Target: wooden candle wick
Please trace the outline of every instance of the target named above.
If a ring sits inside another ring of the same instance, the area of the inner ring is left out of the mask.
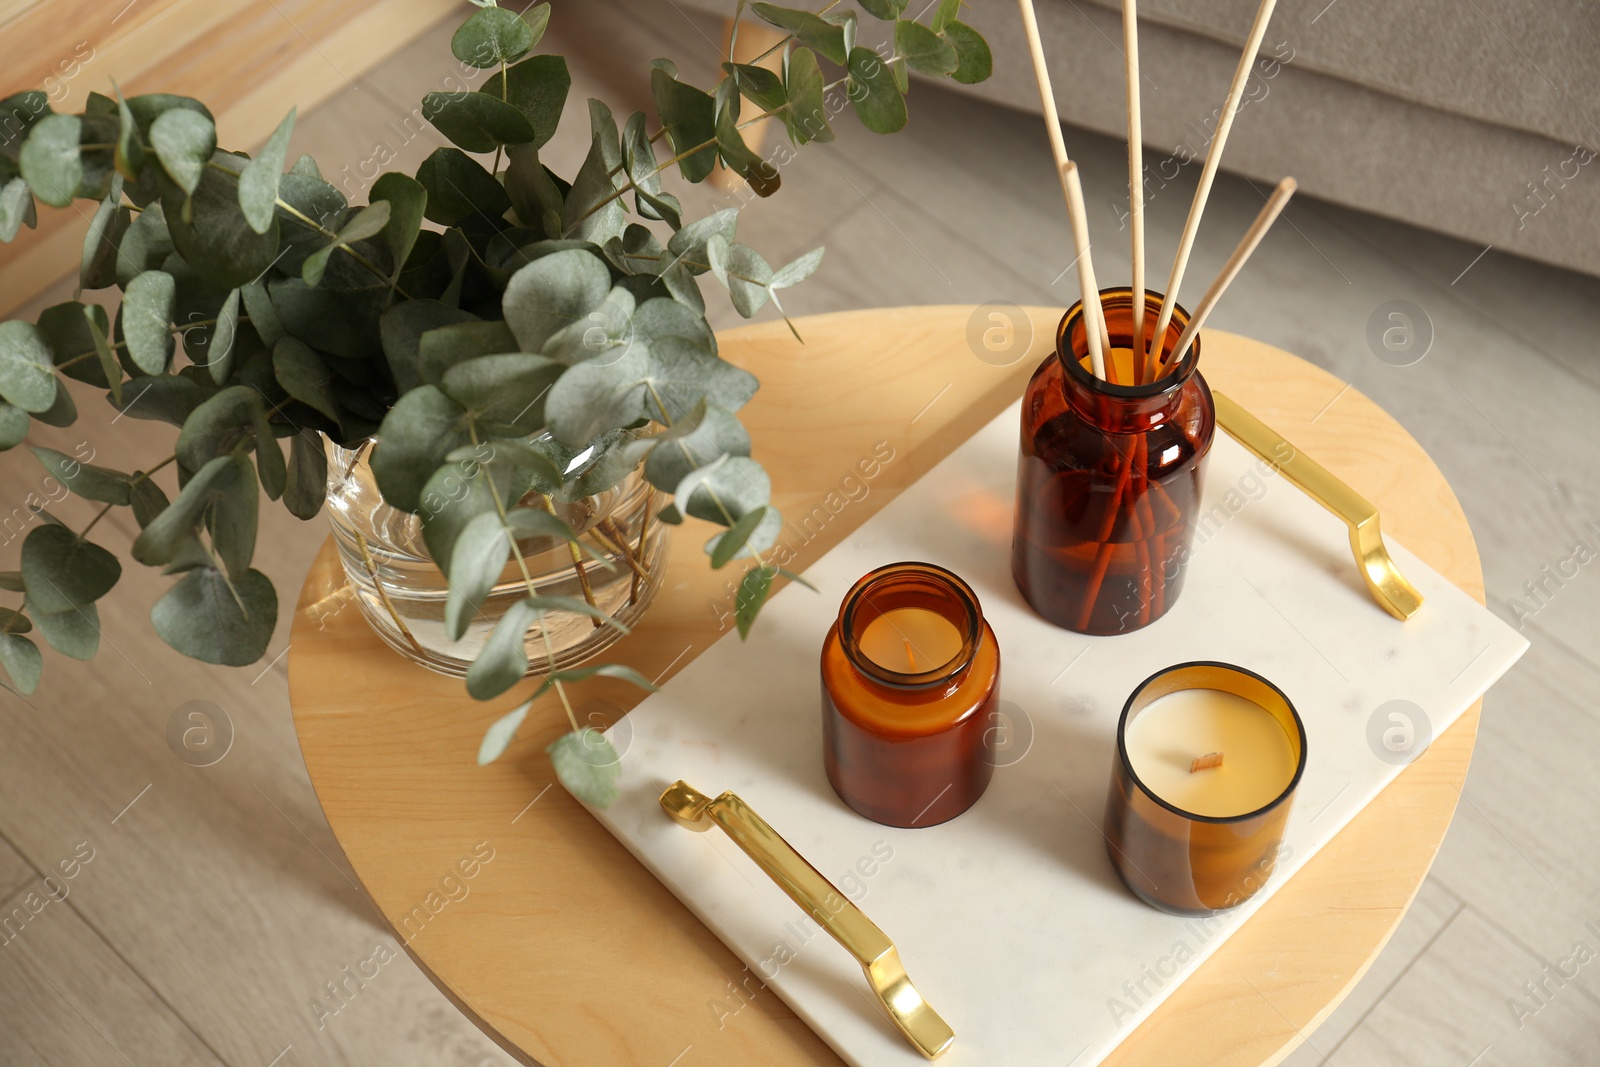
[[[1144,194],[1142,158],[1142,128],[1136,0],[1123,0],[1123,28],[1128,131],[1128,149],[1131,261],[1133,371],[1135,384],[1143,384],[1146,379],[1146,360],[1141,356],[1144,352],[1145,301]]]
[[[1223,767],[1224,757],[1223,752],[1213,752],[1193,759],[1190,766],[1190,773],[1196,773],[1205,770]]]
[[[1295,178],[1285,177],[1279,183],[1205,294],[1171,351],[1159,364],[1158,374],[1170,364],[1179,361],[1221,298],[1260,243],[1297,189]]]
[[[1065,145],[1032,0],[1019,0],[1019,7],[1028,43],[1050,144],[1072,224],[1080,283],[1087,271],[1091,288],[1093,276],[1089,255],[1086,217],[1084,212],[1080,187],[1076,204],[1069,186],[1068,169],[1070,162]],[[1110,352],[1110,342],[1099,306],[1098,289],[1090,288],[1094,299],[1084,301],[1084,324],[1088,336],[1093,371],[1099,379],[1108,380],[1103,357],[1095,351]]]
[[[1248,78],[1275,6],[1277,0],[1262,0],[1237,67],[1205,161],[1200,179],[1180,241],[1163,301],[1152,335],[1155,353],[1147,356],[1151,368],[1149,377],[1155,374],[1155,364],[1160,355],[1159,346],[1170,322],[1198,228],[1226,142]]]

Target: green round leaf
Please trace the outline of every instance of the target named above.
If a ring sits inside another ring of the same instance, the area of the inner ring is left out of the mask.
[[[585,728],[580,732],[567,733],[546,748],[558,778],[566,789],[579,801],[592,807],[604,808],[614,802],[618,795],[616,781],[620,773],[620,759],[605,734],[590,728]]]
[[[38,198],[51,206],[64,207],[71,203],[84,177],[84,170],[80,146],[81,120],[75,116],[51,114],[39,120],[32,128],[22,145],[18,160],[21,175]]]
[[[701,90],[678,80],[664,69],[657,67],[651,71],[652,93],[660,120],[676,155],[698,148],[679,162],[680,171],[687,182],[697,183],[708,177],[717,162],[716,133],[716,107],[714,98]]]
[[[19,176],[0,183],[0,242],[11,242],[24,224],[33,229],[37,223],[37,216],[32,194],[26,180]]]
[[[45,412],[54,404],[58,385],[53,367],[52,352],[44,333],[32,324],[16,320],[0,322],[0,395],[11,404],[29,413]]]
[[[871,50],[858,46],[849,55],[849,71],[853,86],[849,96],[858,118],[871,131],[882,134],[897,132],[905,126],[908,118],[906,104],[889,65]]]
[[[66,527],[49,523],[34,528],[24,541],[20,565],[29,600],[40,612],[52,614],[91,604],[110,591],[120,577],[121,565],[112,553],[79,537]]]
[[[161,113],[150,126],[151,145],[170,178],[186,193],[193,193],[200,182],[202,172],[217,147],[215,126],[209,117],[186,108],[174,108]]]
[[[27,412],[9,403],[0,402],[0,451],[8,450],[21,443],[26,437],[31,422]]]
[[[751,5],[751,11],[764,21],[791,32],[803,42],[835,63],[842,66],[846,64],[848,52],[844,29],[841,25],[827,21],[810,12],[779,7],[770,3],[758,2]]]
[[[400,398],[383,420],[371,460],[371,466],[384,500],[393,507],[410,512],[419,511],[424,486],[449,453],[470,441],[466,411],[436,387],[424,385],[410,391]]]
[[[535,132],[532,143],[537,147],[545,145],[556,132],[570,88],[571,78],[565,58],[558,55],[542,55],[529,58],[508,69],[504,75],[497,72],[488,78],[479,91],[495,99],[503,99],[523,114]],[[540,5],[547,10],[549,5]]]
[[[259,571],[250,570],[230,589],[227,578],[215,568],[192,569],[151,607],[151,621],[158,635],[180,653],[203,662],[240,667],[258,661],[267,650],[277,618],[277,596],[270,580]]]
[[[257,234],[265,234],[271,227],[275,215],[276,201],[285,163],[289,141],[296,117],[296,109],[292,108],[268,140],[259,155],[248,164],[240,175],[238,189],[241,208],[248,223]]]
[[[486,513],[473,518],[461,532],[452,549],[448,574],[448,591],[445,612],[445,629],[451,640],[460,640],[509,562],[511,545],[498,513]]]
[[[955,81],[965,84],[974,84],[987,80],[992,74],[992,55],[989,45],[979,32],[967,24],[957,21],[949,21],[944,29],[944,34],[956,50],[959,63],[951,76]]]
[[[790,53],[785,66],[785,89],[789,105],[783,114],[783,120],[791,138],[798,147],[813,141],[821,143],[831,142],[835,136],[829,123],[829,113],[824,98],[825,82],[814,52],[805,48],[799,48]]]
[[[39,633],[53,649],[72,658],[85,661],[92,659],[98,650],[100,639],[100,626],[97,606],[93,603],[55,614],[34,612]]]
[[[52,449],[37,447],[31,450],[47,471],[77,495],[92,500],[117,505],[128,505],[130,501],[130,487],[133,476],[108,468],[87,464]]]
[[[325,363],[310,346],[295,338],[286,336],[274,346],[272,360],[274,373],[279,383],[289,395],[338,423],[340,419],[339,408],[334,398],[332,376]]]
[[[487,7],[477,12],[457,29],[451,40],[451,49],[456,58],[471,66],[484,69],[515,61],[529,51],[535,43],[533,29],[513,11],[497,7]]]
[[[163,271],[147,271],[132,280],[125,290],[121,313],[122,332],[127,344],[129,357],[138,368],[146,374],[159,375],[165,371],[174,349],[172,327],[176,290],[175,278]],[[168,114],[192,114],[185,111]]]
[[[514,738],[533,703],[530,699],[522,704],[490,726],[481,743],[477,759],[480,766],[493,762],[501,756]]]
[[[520,353],[481,356],[452,366],[442,375],[441,388],[447,395],[467,409],[469,416],[485,436],[526,436],[539,430],[544,424],[543,399],[565,368],[561,363],[548,358]]]
[[[237,176],[213,167],[205,167],[191,198],[170,197],[162,203],[173,245],[186,262],[212,286],[223,291],[247,285],[270,268],[279,255],[278,224],[275,220],[264,235],[254,231],[239,204]],[[219,156],[219,166],[236,165],[234,157]],[[168,115],[187,112],[169,111]]]
[[[283,501],[290,513],[303,520],[309,520],[320,512],[325,500],[327,481],[326,453],[319,435],[310,430],[301,430],[292,437]]]
[[[933,76],[940,76],[954,72],[958,65],[957,51],[953,44],[922,24],[908,19],[896,22],[894,36],[896,50],[913,70]]]
[[[558,441],[570,447],[586,446],[608,431],[630,425],[645,414],[645,384],[649,363],[640,346],[627,346],[618,357],[580,363],[568,368],[551,389],[545,400],[545,418],[550,430]]]
[[[506,145],[529,143],[535,139],[534,129],[522,112],[508,103],[479,92],[447,93],[434,92],[426,95],[423,101],[423,116],[458,147],[470,152],[491,152]]]
[[[9,632],[0,634],[0,662],[20,692],[25,695],[33,693],[37,687],[42,671],[42,656],[38,648],[31,639]]]
[[[528,630],[540,614],[529,599],[524,599],[512,605],[496,625],[482,651],[469,667],[466,676],[466,685],[469,695],[478,700],[488,700],[500,695],[520,682],[526,674],[529,664],[524,641]],[[486,735],[480,754],[480,764],[491,761],[502,752],[515,732],[516,725],[511,725],[508,730],[502,726],[509,716],[492,726],[489,734],[495,734],[498,747],[484,760],[484,751],[490,750],[490,737]]]
[[[508,282],[502,300],[503,315],[524,351],[538,353],[551,336],[569,325],[583,320],[603,303],[611,288],[611,275],[606,263],[594,254],[578,249],[568,249],[538,259],[519,269]]]
[[[416,176],[427,192],[426,217],[443,225],[454,226],[471,215],[480,214],[490,218],[498,218],[511,208],[510,198],[501,183],[482,166],[457,148],[442,147],[434,151],[419,168]]]

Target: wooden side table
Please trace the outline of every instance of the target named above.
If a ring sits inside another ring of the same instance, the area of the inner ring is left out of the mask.
[[[839,1058],[554,781],[543,748],[569,727],[553,701],[532,710],[519,740],[499,763],[480,769],[474,760],[484,729],[513,702],[474,703],[460,683],[401,660],[372,633],[355,608],[330,542],[306,579],[293,625],[288,681],[304,760],[329,822],[367,892],[415,960],[456,1005],[522,1063],[567,1067],[838,1064]],[[1011,402],[1051,344],[1060,309],[1028,308],[1016,317],[1027,355],[1003,367],[976,357],[976,340],[992,323],[967,305],[873,310],[800,319],[801,346],[782,323],[747,326],[721,335],[724,356],[758,374],[764,387],[744,413],[759,456],[774,477],[774,504],[809,537],[796,566],[807,566]],[[1380,952],[1423,880],[1452,816],[1476,738],[1476,704],[1228,941],[1105,1062],[1114,1065],[1253,1067],[1275,1063],[1333,1009]],[[1401,426],[1360,393],[1293,355],[1241,337],[1208,330],[1204,375],[1380,506],[1385,530],[1481,601],[1481,566],[1464,514],[1438,469]],[[732,627],[733,589],[727,574],[710,571],[700,547],[714,529],[693,520],[677,531],[664,588],[642,624],[607,655],[663,681]],[[608,721],[641,698],[633,688],[589,681],[576,690],[580,712]],[[863,479],[856,461],[872,454],[882,461],[874,478]]]

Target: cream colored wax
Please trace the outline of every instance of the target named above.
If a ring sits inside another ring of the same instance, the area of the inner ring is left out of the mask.
[[[962,650],[962,635],[952,623],[941,614],[924,608],[907,607],[889,610],[870,621],[858,640],[859,647],[868,659],[891,671],[903,674],[916,674],[932,670],[950,661]]]
[[[1280,722],[1266,710],[1242,696],[1211,689],[1190,689],[1167,694],[1154,701],[1128,723],[1124,742],[1134,772],[1152,793],[1174,807],[1193,814],[1214,817],[1238,816],[1260,809],[1279,797],[1295,775],[1296,761],[1294,749]],[[1193,760],[1217,752],[1224,754],[1221,767],[1191,772]]]

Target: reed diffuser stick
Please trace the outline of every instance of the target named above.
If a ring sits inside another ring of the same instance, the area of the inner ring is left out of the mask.
[[[1208,289],[1167,358],[1158,366],[1158,374],[1170,364],[1179,361],[1223,295],[1285,207],[1298,187],[1294,178],[1286,177],[1281,180]]]
[[[1141,357],[1144,352],[1145,300],[1146,285],[1145,278],[1144,193],[1142,154],[1142,121],[1136,0],[1123,0],[1123,33],[1126,68],[1126,99],[1128,130],[1129,212],[1131,249],[1132,343],[1135,384],[1142,384],[1145,379],[1146,360]]]
[[[1073,227],[1080,278],[1088,263],[1087,225],[1083,213],[1081,193],[1076,208],[1067,186],[1066,168],[1070,165],[1037,22],[1033,0],[1018,0],[1041,100],[1043,114],[1052,151]],[[1096,343],[1090,346],[1092,353],[1097,346],[1104,352],[1110,350],[1109,337],[1105,330],[1103,314],[1099,313],[1098,289],[1093,289],[1091,299],[1085,298],[1085,328]],[[1102,358],[1095,358],[1094,373],[1103,380],[1107,378]],[[1091,316],[1088,311],[1092,302],[1096,312]]]
[[[1085,331],[1093,372],[1100,380],[1109,381],[1105,359],[1111,352],[1091,258],[1086,216],[1081,186],[1076,164],[1066,160],[1061,166],[1060,174],[1067,201],[1077,258],[1077,273],[1079,278]]]
[[[1180,241],[1160,312],[1152,334],[1151,351],[1147,358],[1154,374],[1154,366],[1160,358],[1160,339],[1164,338],[1171,319],[1198,228],[1227,139],[1250,73],[1276,4],[1277,0],[1262,0],[1237,67],[1204,163],[1200,179]]]

